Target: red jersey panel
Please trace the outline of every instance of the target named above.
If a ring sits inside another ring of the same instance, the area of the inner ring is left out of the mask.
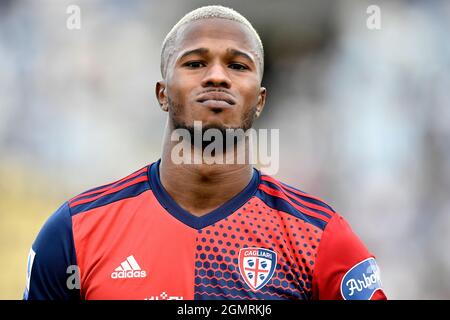
[[[45,224],[33,245],[29,255],[27,287],[24,294],[24,299],[146,299],[159,300],[182,299],[386,299],[381,284],[380,273],[374,258],[339,214],[321,200],[254,170],[252,180],[242,192],[215,210],[201,217],[196,217],[179,206],[164,189],[159,178],[159,160],[116,182],[84,192],[65,203]]]

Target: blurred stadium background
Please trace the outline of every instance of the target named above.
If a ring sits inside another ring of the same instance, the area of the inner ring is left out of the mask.
[[[277,177],[323,198],[344,216],[378,259],[385,288],[390,299],[450,299],[450,93],[450,1],[269,1],[197,1],[47,0],[0,0],[0,299],[20,299],[25,283],[26,259],[31,244],[45,220],[62,202],[88,188],[112,181],[158,158],[166,114],[160,111],[154,96],[154,84],[159,78],[159,57],[161,41],[174,23],[187,12],[201,5],[222,4],[236,9],[249,19],[261,34],[266,50],[266,67],[264,84],[268,89],[268,103],[257,127],[280,129],[281,166]],[[67,7],[70,3],[81,7],[81,30],[66,29]],[[368,30],[366,8],[372,3],[381,7],[381,30]]]

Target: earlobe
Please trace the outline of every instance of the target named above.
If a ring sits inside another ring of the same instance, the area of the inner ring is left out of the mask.
[[[156,84],[155,91],[158,102],[162,110],[166,112],[168,111],[168,101],[166,93],[166,85],[164,81],[158,81]]]
[[[167,99],[164,99],[164,101],[161,105],[161,109],[166,112],[168,111],[168,106]],[[165,95],[165,89],[164,87],[163,91],[164,97]]]
[[[265,105],[266,95],[266,88],[262,87],[260,89],[260,93],[258,97],[258,102],[256,107],[255,118],[258,118],[260,115]]]

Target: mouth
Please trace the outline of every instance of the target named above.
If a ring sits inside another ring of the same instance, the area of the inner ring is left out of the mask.
[[[223,92],[206,92],[208,93],[201,94],[197,100],[196,101],[205,106],[213,108],[229,108],[235,105],[236,103],[234,99],[230,94]]]

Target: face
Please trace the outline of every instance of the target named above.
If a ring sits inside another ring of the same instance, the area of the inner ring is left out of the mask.
[[[179,30],[175,46],[175,52],[167,64],[166,78],[156,84],[156,92],[158,100],[163,110],[169,112],[169,118],[173,128],[192,128],[195,121],[202,121],[203,128],[241,128],[245,130],[251,127],[254,119],[258,117],[264,106],[267,89],[260,87],[262,71],[259,67],[256,53],[257,47],[257,42],[247,28],[238,22],[214,18],[188,23]]]

